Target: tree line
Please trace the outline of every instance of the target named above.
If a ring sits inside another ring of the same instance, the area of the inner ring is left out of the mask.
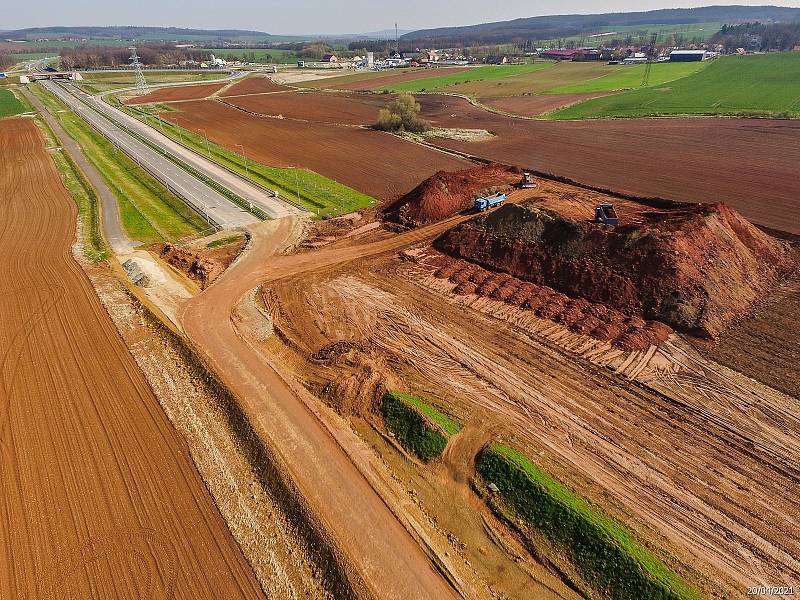
[[[772,23],[768,24],[757,22],[734,25],[723,25],[720,31],[712,37],[712,42],[722,44],[728,52],[741,48],[748,50],[759,50],[763,51],[772,50],[790,50],[800,45],[800,22],[788,23]]]
[[[60,49],[60,58],[61,68],[65,70],[80,69],[87,69],[103,67],[121,67],[130,64],[131,51],[123,47],[99,46],[82,46],[84,47],[64,48]],[[153,66],[171,65],[190,60],[200,62],[208,59],[211,53],[206,50],[176,48],[170,45],[138,46],[137,52],[143,64]]]

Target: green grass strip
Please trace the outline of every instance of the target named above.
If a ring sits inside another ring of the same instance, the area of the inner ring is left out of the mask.
[[[426,461],[440,457],[444,451],[450,436],[456,434],[461,429],[460,425],[448,416],[442,413],[416,396],[397,391],[389,391],[384,395],[381,410],[388,429],[393,432],[404,447]]]
[[[499,444],[493,444],[481,451],[476,463],[477,471],[487,483],[494,483],[498,488],[504,504],[527,525],[536,529],[558,548],[565,552],[583,579],[603,596],[621,600],[695,600],[702,597],[649,551],[636,541],[630,531],[547,474],[515,449]],[[503,514],[502,507],[492,500],[493,508]]]
[[[238,234],[221,238],[210,242],[206,244],[206,248],[211,249],[231,244],[237,242],[241,240],[243,236]]]

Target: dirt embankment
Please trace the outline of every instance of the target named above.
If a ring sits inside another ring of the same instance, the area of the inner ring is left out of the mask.
[[[551,209],[542,209],[529,205],[506,205],[491,213],[460,224],[438,238],[433,244],[436,248],[454,257],[465,259],[539,285],[549,286],[569,296],[608,306],[628,316],[662,321],[679,330],[706,337],[715,337],[738,315],[746,311],[793,262],[793,253],[789,245],[768,236],[724,204],[706,205],[684,205],[641,213],[642,221],[612,228],[566,217]]]
[[[198,283],[201,289],[205,289],[209,285],[234,261],[246,244],[246,240],[243,236],[240,240],[212,249],[187,248],[168,243],[163,246],[160,257],[165,261]]]
[[[387,220],[414,227],[435,222],[454,215],[470,207],[477,196],[510,190],[512,185],[520,181],[522,170],[497,164],[489,164],[453,172],[440,171],[424,181],[414,189],[386,207],[383,217]]]

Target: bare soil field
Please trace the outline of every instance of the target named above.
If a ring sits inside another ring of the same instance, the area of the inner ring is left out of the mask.
[[[229,84],[226,83],[214,83],[210,84],[179,86],[157,89],[148,94],[127,99],[124,103],[131,105],[153,103],[177,101],[201,99],[205,98]]]
[[[202,128],[211,140],[232,149],[238,144],[242,144],[252,159],[267,165],[284,167],[293,166],[308,168],[381,200],[392,199],[404,193],[438,170],[457,170],[469,166],[470,162],[380,132],[350,127],[306,123],[283,119],[254,116],[214,101],[181,102],[180,112],[168,112],[161,116],[191,130]]]
[[[315,80],[302,83],[301,87],[350,90],[371,90],[404,82],[424,79],[462,72],[470,69],[470,67],[442,67],[438,68],[406,70],[392,73],[378,72],[358,73],[320,80]]]
[[[226,97],[225,103],[239,107],[247,111],[266,116],[276,116],[312,122],[353,125],[368,125],[377,122],[379,109],[388,105],[395,99],[394,95],[323,92],[291,92],[284,94],[268,94]]]
[[[437,95],[418,95],[417,99],[423,107],[421,115],[435,126],[487,129],[497,134],[494,138],[476,143],[448,139],[434,140],[437,146],[453,149],[496,161],[566,177],[584,183],[642,196],[656,196],[688,202],[725,202],[755,223],[794,234],[800,234],[800,199],[797,193],[796,165],[800,163],[800,122],[787,120],[705,118],[631,119],[559,122],[514,119],[485,111],[460,98]]]
[[[269,92],[284,91],[291,89],[274,83],[269,77],[263,76],[251,76],[232,85],[219,95],[222,96],[230,96],[250,94],[256,94]]]
[[[0,595],[4,598],[84,598],[117,597],[177,598],[264,597],[261,589],[219,513],[190,458],[186,443],[176,434],[69,248],[75,236],[76,210],[44,148],[40,132],[31,119],[11,119],[0,124],[0,152],[6,159],[0,166],[0,275],[4,288],[0,304],[0,467],[3,490]]]
[[[790,492],[800,481],[797,465],[800,429],[799,402],[699,356],[679,336],[646,351],[624,352],[566,331],[564,327],[492,299],[454,293],[455,284],[435,278],[431,267],[386,256],[329,266],[333,255],[358,257],[359,247],[349,245],[303,255],[304,273],[282,276],[278,267],[268,285],[271,312],[284,342],[276,353],[312,388],[343,412],[369,418],[371,404],[382,385],[398,385],[425,396],[463,422],[483,422],[497,436],[510,440],[564,481],[627,524],[670,565],[713,598],[743,597],[746,584],[777,580],[789,585],[800,580],[800,539],[797,534],[798,497]],[[468,445],[459,461],[471,465],[473,449]],[[519,581],[516,574],[504,583],[513,589]],[[450,485],[440,471],[439,486]],[[370,254],[369,244],[363,245],[362,256]],[[455,537],[462,532],[450,521]],[[374,243],[386,249],[388,240]]]
[[[800,398],[800,327],[800,274],[793,279],[775,288],[769,297],[752,311],[752,318],[744,318],[734,324],[717,345],[705,351],[709,357],[792,396]]]
[[[603,94],[547,94],[543,95],[513,96],[492,98],[487,96],[479,99],[482,104],[511,114],[529,117],[537,116],[569,105],[602,95]]]

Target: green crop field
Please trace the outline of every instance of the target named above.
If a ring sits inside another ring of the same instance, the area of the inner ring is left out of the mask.
[[[202,50],[213,53],[216,57],[226,59],[232,58],[238,60],[244,60],[246,56],[255,55],[255,62],[260,63],[294,64],[297,60],[297,56],[294,51],[270,48],[271,49],[257,48],[252,49],[244,48],[202,48]]]
[[[646,65],[640,64],[638,65],[620,65],[612,66],[613,71],[605,75],[570,84],[549,89],[546,93],[578,93],[607,92],[640,88]],[[682,78],[697,72],[707,67],[710,62],[694,62],[676,63],[668,62],[656,63],[652,65],[649,83],[651,87]]]
[[[20,114],[32,110],[14,94],[11,90],[5,89],[0,89],[0,118]]]
[[[496,80],[514,77],[549,68],[554,64],[550,62],[537,63],[514,65],[499,65],[474,67],[468,70],[430,78],[404,82],[382,88],[397,93],[407,92],[436,91],[451,86],[474,82]]]
[[[616,95],[591,100],[551,113],[548,117],[556,119],[572,119],[674,115],[735,115],[800,117],[800,53],[774,53],[776,54],[722,57],[692,75],[661,85],[629,91]]]

